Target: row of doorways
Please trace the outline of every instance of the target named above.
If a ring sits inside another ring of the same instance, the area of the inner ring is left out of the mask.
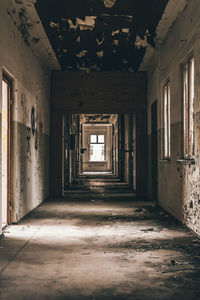
[[[81,178],[92,177],[98,178],[107,177],[119,178],[123,182],[128,184],[132,191],[138,192],[136,187],[140,185],[140,181],[145,182],[145,177],[147,177],[146,169],[138,170],[144,164],[141,161],[141,153],[145,153],[144,149],[146,145],[141,142],[144,138],[140,133],[137,126],[144,126],[137,119],[137,114],[68,114],[63,117],[63,147],[64,153],[63,157],[64,165],[63,172],[64,190],[68,190],[69,186]],[[152,104],[152,136],[151,140],[152,166],[152,193],[155,200],[157,197],[157,103]],[[141,173],[144,175],[141,179]]]
[[[112,176],[128,183],[134,191],[136,188],[136,118],[134,114],[73,114],[73,115],[64,115],[64,189],[66,190],[68,186],[78,179],[87,176],[103,177],[108,176]]]
[[[63,144],[64,156],[63,181],[64,191],[68,190],[69,186],[81,178],[92,177],[98,178],[107,177],[119,178],[123,182],[129,185],[132,191],[137,192],[137,187],[146,189],[140,183],[147,182],[147,169],[140,170],[145,163],[141,162],[142,158],[141,152],[145,153],[144,149],[146,145],[142,143],[144,139],[137,127],[144,125],[137,121],[138,116],[136,112],[131,114],[66,114],[63,119]],[[157,147],[157,101],[153,103],[151,111],[151,157],[151,175],[152,199],[157,201],[158,170],[157,159],[158,154]]]

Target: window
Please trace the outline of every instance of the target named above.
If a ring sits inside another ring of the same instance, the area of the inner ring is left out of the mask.
[[[193,117],[194,109],[193,104],[194,106],[194,59],[192,58],[191,57],[183,67],[183,131],[184,135],[183,136],[184,140],[183,145],[183,153],[185,158],[190,158],[190,156],[194,154],[194,122]]]
[[[164,159],[168,159],[170,156],[170,84],[168,80],[167,82],[164,86],[163,91],[163,155]]]
[[[89,149],[90,161],[97,161],[95,162],[101,161],[105,161],[105,145],[104,141],[105,139],[104,135],[100,135],[94,134],[95,135],[90,135],[90,145]]]

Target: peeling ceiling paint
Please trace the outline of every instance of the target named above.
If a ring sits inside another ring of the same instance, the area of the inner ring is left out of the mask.
[[[104,4],[106,8],[110,8],[115,4],[116,0],[104,0]]]
[[[91,71],[137,71],[145,53],[147,46],[154,47],[155,30],[169,0],[134,0],[67,0],[37,0],[35,6],[54,50],[58,58],[63,70],[73,70],[90,72]]]
[[[110,123],[110,122],[112,115],[110,114],[81,114],[80,117],[80,122],[83,123],[89,124],[90,123],[98,123],[96,124],[103,123]]]

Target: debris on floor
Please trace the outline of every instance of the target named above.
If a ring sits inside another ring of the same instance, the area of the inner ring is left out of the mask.
[[[164,211],[147,203],[121,200],[95,199],[70,198],[69,195],[67,199],[47,201],[27,216],[17,225],[9,226],[4,232],[5,237],[0,240],[0,299],[7,300],[14,299],[67,299],[126,300],[177,300],[200,299],[200,239]]]

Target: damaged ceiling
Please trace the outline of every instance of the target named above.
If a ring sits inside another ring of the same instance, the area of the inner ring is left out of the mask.
[[[83,114],[81,115],[80,116],[80,122],[83,123],[99,123],[97,124],[102,123],[110,123],[110,120],[112,116],[111,114]]]
[[[93,71],[137,71],[144,55],[147,45],[154,47],[155,30],[169,0],[71,0],[36,0],[35,7],[39,15],[52,46],[63,70],[84,71],[88,72]]]

